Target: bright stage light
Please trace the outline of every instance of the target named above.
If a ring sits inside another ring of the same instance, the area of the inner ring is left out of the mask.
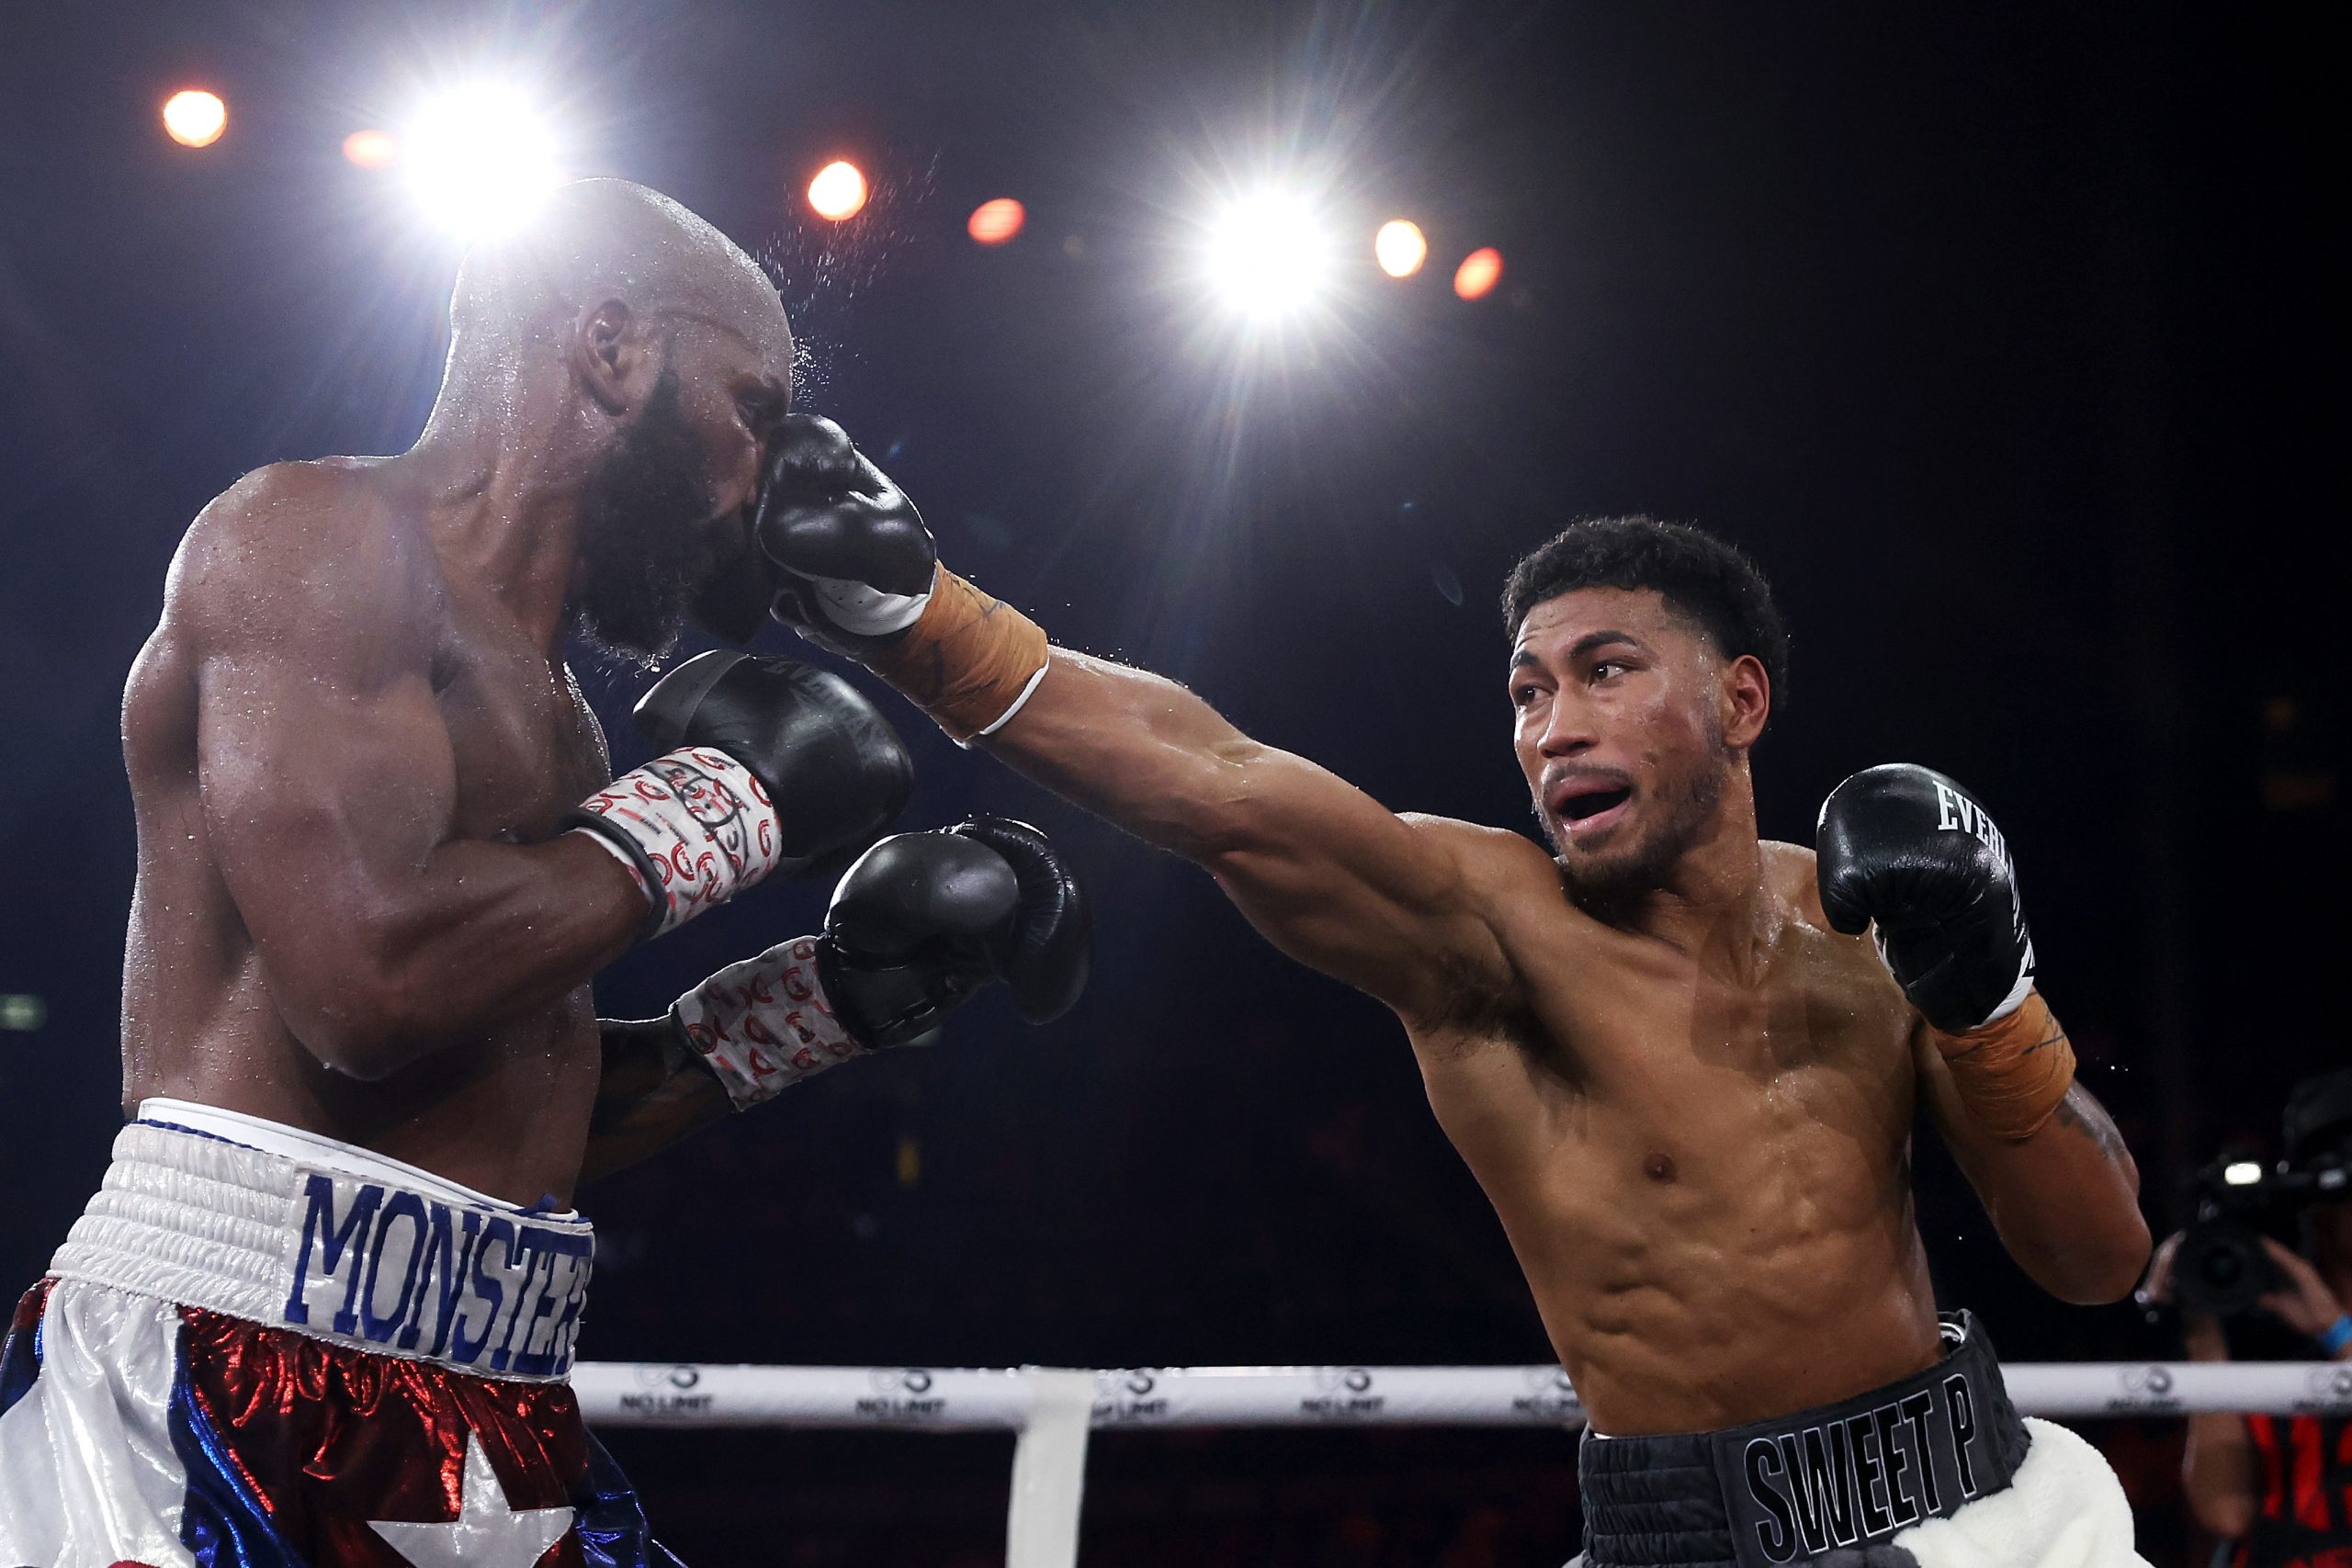
[[[1283,193],[1265,193],[1233,203],[1209,230],[1206,251],[1207,274],[1214,288],[1234,309],[1262,321],[1289,313],[1317,297],[1328,278],[1330,258],[1329,238],[1304,202]]]
[[[835,222],[844,221],[860,211],[869,198],[866,178],[854,164],[839,160],[821,168],[810,182],[807,195],[811,208],[821,217]]]
[[[975,242],[987,246],[1001,245],[1013,239],[1021,231],[1025,221],[1025,210],[1021,201],[1009,197],[1000,197],[985,202],[974,210],[967,222],[967,231]]]
[[[191,89],[175,93],[162,105],[161,116],[168,135],[177,143],[193,148],[208,147],[224,133],[227,116],[224,101],[209,91]]]
[[[397,160],[399,151],[398,143],[390,134],[379,130],[368,129],[355,131],[345,138],[342,146],[343,154],[353,165],[370,170],[384,168]]]
[[[519,89],[493,83],[461,88],[430,103],[409,128],[400,143],[410,187],[429,216],[438,224],[460,235],[473,236],[510,230],[527,220],[544,197],[563,179],[553,133]]]
[[[1384,272],[1393,278],[1404,279],[1418,272],[1425,261],[1429,247],[1421,230],[1410,220],[1400,219],[1385,222],[1376,232],[1374,247],[1375,258]]]
[[[1492,247],[1484,247],[1472,253],[1459,265],[1454,278],[1454,291],[1464,300],[1475,300],[1490,293],[1498,282],[1503,271],[1503,260],[1498,251]]]

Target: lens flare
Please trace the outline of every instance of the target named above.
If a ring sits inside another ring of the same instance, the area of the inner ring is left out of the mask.
[[[346,160],[357,167],[372,170],[387,167],[397,160],[399,152],[397,141],[390,133],[380,130],[366,129],[351,132],[342,142],[342,152]]]
[[[162,105],[161,117],[168,135],[176,142],[193,148],[208,147],[219,140],[225,130],[227,113],[224,100],[209,91],[189,89],[175,93]]]
[[[1025,222],[1025,209],[1019,200],[1009,197],[999,197],[983,203],[972,212],[967,222],[967,231],[974,241],[984,246],[1002,245],[1017,236]]]
[[[1502,276],[1503,261],[1499,252],[1492,247],[1484,247],[1472,253],[1463,260],[1456,271],[1453,283],[1454,291],[1463,299],[1475,300],[1485,297],[1494,289]]]
[[[1376,233],[1374,245],[1375,258],[1382,270],[1392,278],[1403,279],[1417,274],[1426,261],[1429,246],[1421,230],[1409,220],[1396,219],[1385,223]]]
[[[810,181],[807,195],[811,208],[821,217],[835,222],[844,221],[861,210],[868,199],[868,184],[863,173],[852,163],[838,160],[822,167]]]
[[[477,236],[510,231],[526,221],[562,178],[553,131],[519,88],[501,84],[479,84],[456,90],[426,105],[400,141],[408,184],[426,215],[439,226],[459,235]]]

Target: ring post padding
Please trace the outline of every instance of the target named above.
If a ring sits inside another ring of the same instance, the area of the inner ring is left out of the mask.
[[[1096,1374],[1088,1371],[1030,1367],[1022,1371],[1031,1388],[1030,1416],[1016,1442],[1008,1513],[1006,1568],[1076,1568],[1087,1447],[1093,1411]]]

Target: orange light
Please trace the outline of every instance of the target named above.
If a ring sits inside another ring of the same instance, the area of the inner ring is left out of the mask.
[[[1482,298],[1493,290],[1502,276],[1503,261],[1499,252],[1492,247],[1483,247],[1465,257],[1457,269],[1453,284],[1455,294],[1467,301]]]
[[[219,140],[225,130],[227,115],[224,101],[209,91],[192,89],[176,92],[163,104],[161,114],[166,131],[175,142],[194,148],[207,147]]]
[[[397,160],[399,148],[391,134],[379,130],[369,129],[354,131],[345,139],[342,144],[343,154],[353,165],[370,170],[384,168]]]
[[[861,210],[868,199],[868,185],[860,169],[846,161],[836,161],[821,168],[810,182],[807,196],[813,209],[821,217],[835,222],[844,221]]]
[[[1021,231],[1025,220],[1025,209],[1019,200],[1009,197],[999,197],[985,202],[974,210],[967,222],[967,231],[975,242],[987,246],[1001,245],[1012,240]]]
[[[1384,272],[1395,278],[1406,278],[1418,272],[1425,261],[1429,246],[1419,226],[1408,220],[1398,219],[1384,224],[1376,232],[1374,248],[1376,261]]]

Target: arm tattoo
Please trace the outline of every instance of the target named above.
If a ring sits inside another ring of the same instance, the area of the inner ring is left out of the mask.
[[[2093,1099],[2076,1086],[2070,1089],[2054,1111],[2054,1120],[2091,1139],[2109,1160],[2119,1162],[2128,1156],[2128,1149],[2111,1120]]]

